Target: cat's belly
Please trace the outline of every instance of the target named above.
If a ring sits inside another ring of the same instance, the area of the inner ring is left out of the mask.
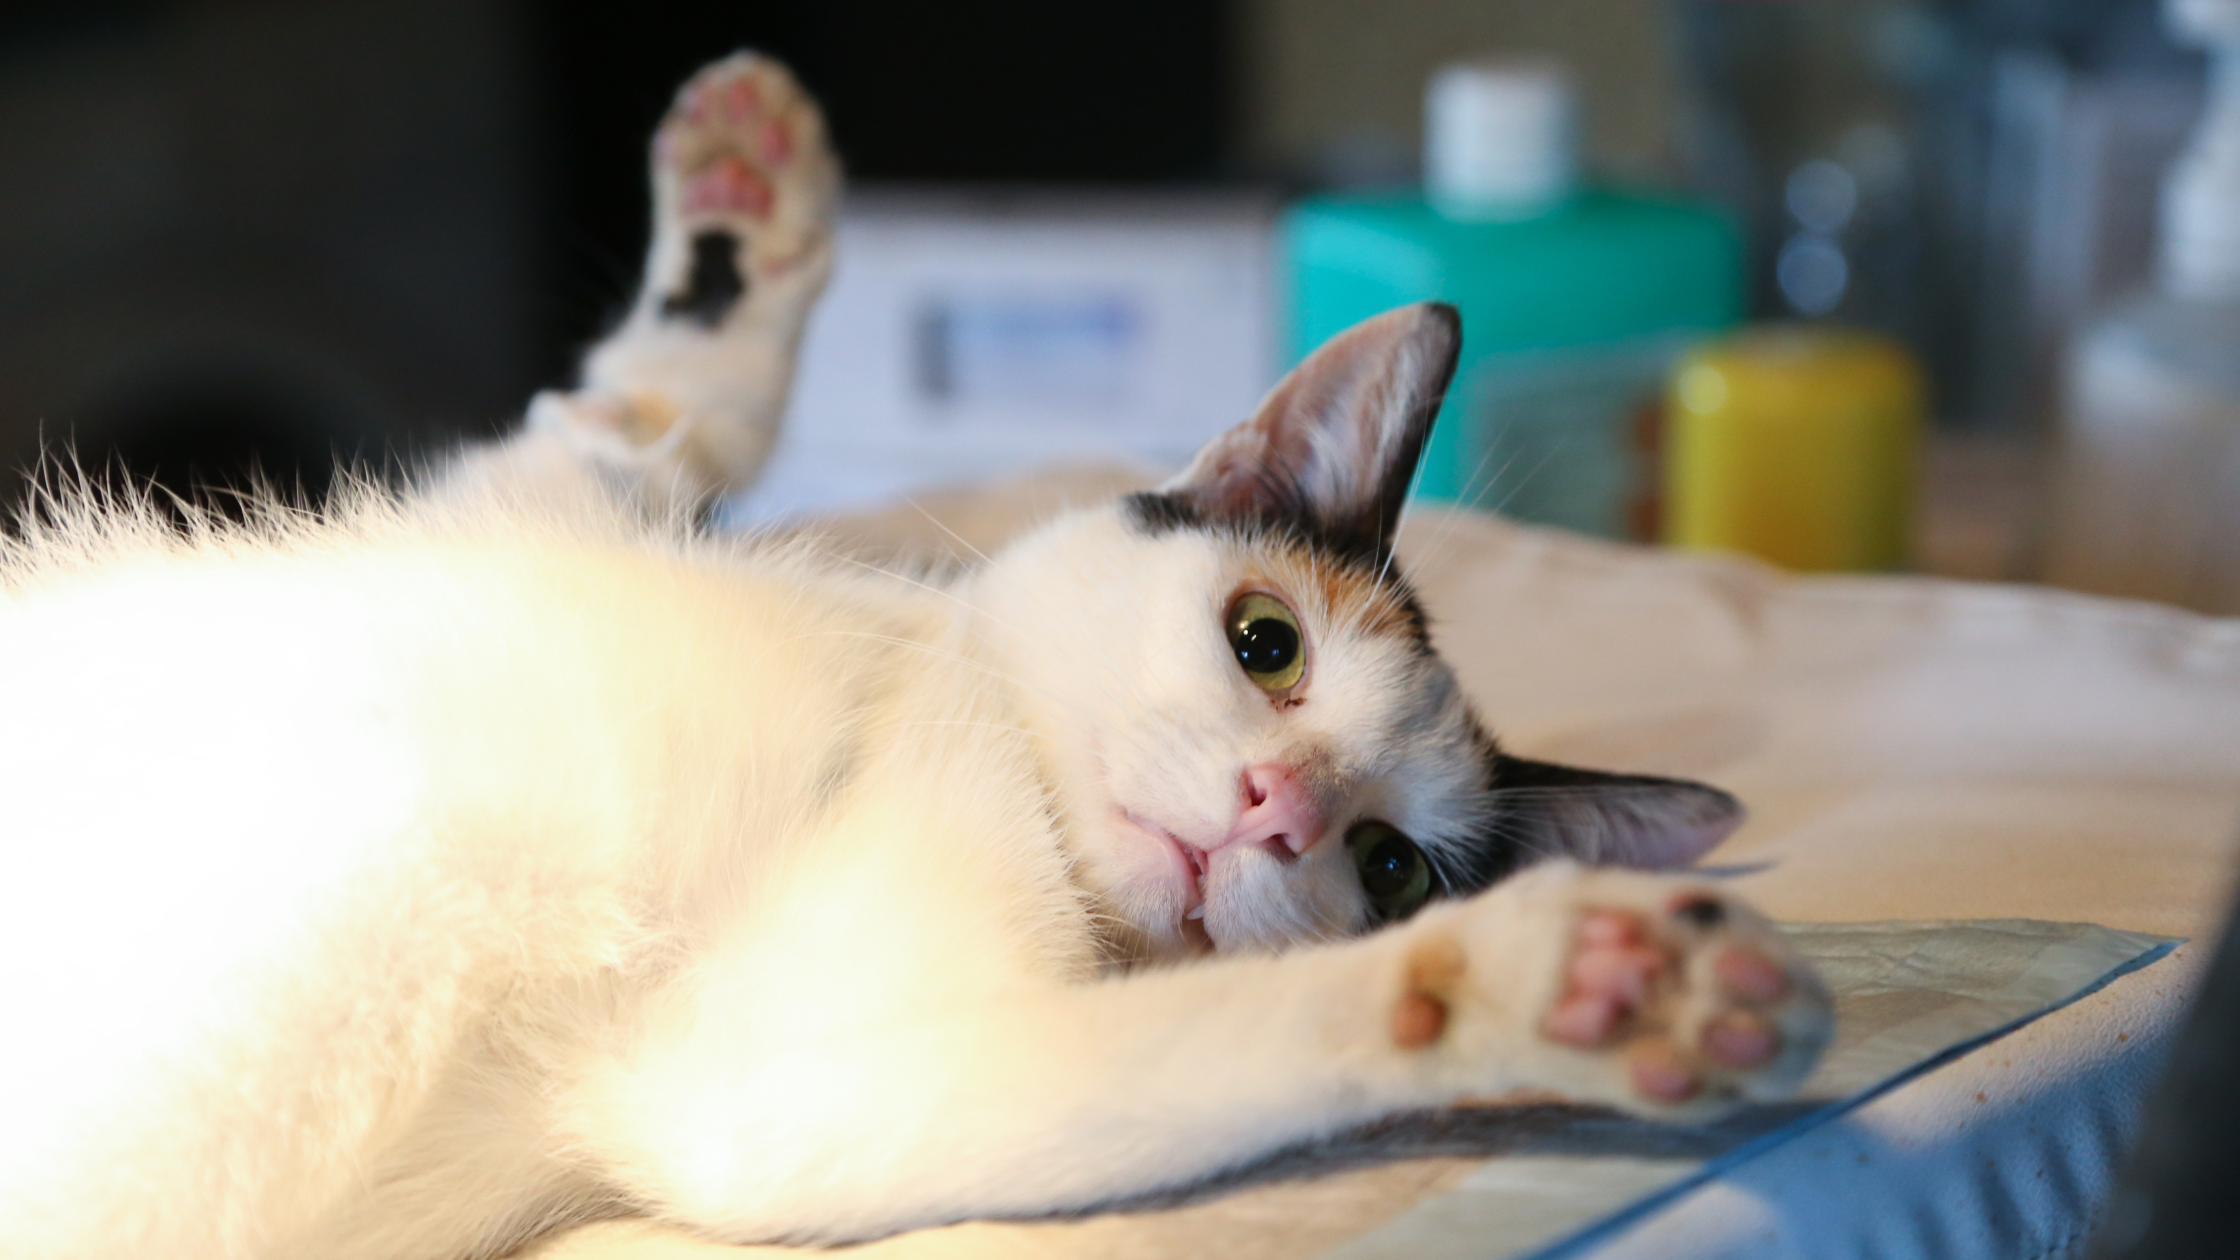
[[[15,1030],[0,1052],[0,1254],[222,1253],[243,1220],[265,1237],[312,1229],[361,1185],[368,1157],[419,1137],[432,1094],[490,1011],[553,982],[629,969],[640,952],[736,902],[764,862],[741,854],[814,816],[845,775],[901,629],[813,589],[616,548],[515,544],[455,552],[421,545],[330,555],[152,565],[55,590],[0,612],[0,804],[8,878],[0,883],[0,961]]]

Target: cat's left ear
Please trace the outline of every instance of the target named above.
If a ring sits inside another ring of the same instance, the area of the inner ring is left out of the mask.
[[[1491,769],[1494,844],[1514,846],[1517,866],[1545,857],[1565,856],[1590,865],[1610,865],[1663,870],[1687,866],[1715,847],[1740,825],[1746,813],[1733,795],[1700,782],[1651,776],[1614,774],[1529,760],[1495,752]]]
[[[1275,386],[1250,420],[1209,443],[1185,470],[1153,495],[1194,518],[1294,531],[1344,552],[1381,560],[1389,550],[1418,460],[1456,365],[1461,323],[1453,306],[1422,302],[1374,317],[1328,341]]]

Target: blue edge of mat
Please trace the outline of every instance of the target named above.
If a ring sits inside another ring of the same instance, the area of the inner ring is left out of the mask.
[[[1515,1260],[1564,1260],[1630,1226],[1723,1173],[1867,1103],[1982,1046],[2084,998],[2124,976],[2154,964],[2187,942],[2176,939],[2155,947],[2114,968],[2066,998],[1955,1045],[1859,1093],[1827,1105],[1710,1160],[1690,1174],[1563,1239],[1519,1256]]]

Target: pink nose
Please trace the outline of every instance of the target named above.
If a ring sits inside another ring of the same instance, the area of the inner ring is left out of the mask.
[[[1325,822],[1313,797],[1289,767],[1272,763],[1250,766],[1243,772],[1241,788],[1242,809],[1223,844],[1258,844],[1291,855],[1302,853],[1317,840]]]

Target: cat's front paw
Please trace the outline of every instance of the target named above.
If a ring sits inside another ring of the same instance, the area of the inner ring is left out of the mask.
[[[1623,1056],[1628,1086],[1639,1099],[1655,1106],[1680,1106],[1698,1100],[1781,1098],[1793,1092],[1815,1061],[1833,1026],[1827,998],[1817,979],[1762,917],[1730,897],[1699,885],[1632,888],[1605,902],[1587,890],[1573,920],[1571,947],[1559,990],[1539,1022],[1542,1036],[1573,1049]]]
[[[1741,1102],[1792,1095],[1816,1062],[1833,1030],[1832,1002],[1817,976],[1764,917],[1736,898],[1698,880],[1629,872],[1574,869],[1533,873],[1457,917],[1452,929],[1433,929],[1411,949],[1408,980],[1394,1018],[1394,1039],[1405,1048],[1411,1009],[1420,1026],[1425,1002],[1441,991],[1480,1009],[1476,1019],[1512,1025],[1500,1031],[1527,1041],[1507,1076],[1515,1082],[1658,1115],[1709,1116]],[[1518,970],[1497,971],[1505,955]]]

